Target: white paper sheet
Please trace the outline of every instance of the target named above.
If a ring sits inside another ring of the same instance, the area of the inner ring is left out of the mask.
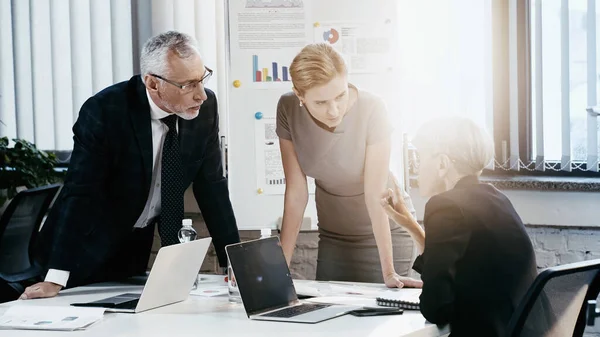
[[[93,308],[58,306],[14,305],[7,310],[0,318],[0,329],[50,330],[65,331],[81,330],[102,319],[105,309],[103,308]]]
[[[331,288],[329,284],[325,282],[312,281],[308,280],[293,280],[296,293],[299,295],[310,296],[325,296],[331,293]]]
[[[267,116],[255,121],[256,169],[257,190],[262,194],[269,195],[283,195],[285,192],[285,178],[279,144],[279,139],[276,133],[276,117]],[[313,178],[307,177],[309,193],[314,193],[315,183]]]
[[[313,303],[320,303],[342,305],[346,305],[360,307],[379,307],[376,302],[375,298],[358,297],[354,296],[355,297],[333,296],[326,296],[322,297],[317,297],[304,300]]]
[[[224,295],[228,294],[228,287],[226,286],[217,286],[213,285],[213,286],[200,287],[200,285],[198,288],[191,291],[190,294],[191,295],[207,297],[211,297]]]
[[[421,289],[408,288],[398,289],[388,289],[382,284],[376,284],[364,283],[360,284],[345,282],[334,282],[336,281],[327,282],[307,280],[293,280],[297,295],[316,296],[313,298],[306,299],[306,301],[317,303],[322,303],[368,307],[379,307],[376,302],[376,297],[381,297],[418,303]]]
[[[314,42],[328,43],[338,51],[345,58],[349,73],[374,73],[391,71],[393,61],[392,57],[393,53],[392,33],[393,27],[390,20],[383,20],[379,22],[320,22],[314,25]]]
[[[291,76],[289,72],[289,66],[297,53],[308,41],[306,26],[306,11],[302,0],[282,1],[259,0],[231,1],[229,7],[230,12],[231,44],[234,49],[232,55],[235,64],[243,64],[243,71],[235,75],[254,89],[291,88]]]
[[[386,287],[382,285],[364,284],[355,284],[339,282],[324,282],[304,280],[294,280],[294,284],[297,294],[301,295],[312,296],[361,297],[365,297],[375,299]]]

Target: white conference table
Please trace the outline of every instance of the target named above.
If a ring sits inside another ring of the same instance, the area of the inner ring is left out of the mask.
[[[439,328],[435,325],[428,323],[418,311],[407,310],[401,315],[369,317],[358,317],[347,315],[315,324],[309,324],[257,321],[248,319],[242,305],[228,302],[228,296],[206,297],[190,295],[185,301],[136,314],[105,313],[103,319],[84,330],[68,332],[21,330],[0,330],[0,336],[21,337],[43,336],[70,337],[89,337],[174,336],[256,336],[267,337],[271,336],[326,337],[338,336],[353,337],[401,337],[427,337],[442,336],[450,333],[446,327]],[[105,283],[64,290],[56,298],[20,301],[19,305],[68,306],[72,303],[91,301],[128,292],[141,292],[143,286],[121,283]],[[18,301],[0,304],[1,314]],[[209,277],[223,279],[221,275]]]

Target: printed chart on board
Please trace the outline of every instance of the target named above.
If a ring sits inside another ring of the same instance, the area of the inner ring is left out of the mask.
[[[285,178],[279,144],[279,139],[276,133],[276,117],[267,117],[255,122],[256,148],[257,189],[261,189],[262,193],[269,195],[272,194],[285,194]],[[313,193],[315,186],[314,178],[307,177],[309,191]]]
[[[237,41],[237,50],[244,59],[243,63],[245,68],[244,81],[250,83],[250,88],[259,89],[267,89],[279,87],[291,87],[291,77],[289,73],[289,66],[297,52],[308,43],[306,28],[306,17],[304,4],[303,0],[248,0],[244,3],[238,1],[236,6],[232,8],[236,23],[234,34]]]
[[[331,44],[344,58],[348,67],[349,73],[374,73],[388,71],[392,69],[392,50],[391,31],[392,27],[390,19],[382,22],[366,23],[334,22],[316,22],[313,24],[314,28],[314,43],[322,42]]]

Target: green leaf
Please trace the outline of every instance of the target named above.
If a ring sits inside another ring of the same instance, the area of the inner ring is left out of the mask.
[[[14,146],[9,148],[9,142],[7,136],[0,138],[0,188],[5,188],[13,197],[16,193],[16,188],[20,186],[26,186],[30,188],[49,184],[61,181],[65,176],[65,172],[59,172],[53,171],[57,163],[55,154],[39,150],[34,144],[22,139],[13,139]]]

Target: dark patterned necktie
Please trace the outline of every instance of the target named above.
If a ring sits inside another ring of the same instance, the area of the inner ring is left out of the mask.
[[[161,212],[159,226],[159,231],[162,246],[166,246],[179,243],[178,234],[183,219],[184,207],[183,169],[181,161],[176,125],[179,118],[173,114],[160,120],[167,125],[168,129],[164,142],[162,151],[161,172]]]

